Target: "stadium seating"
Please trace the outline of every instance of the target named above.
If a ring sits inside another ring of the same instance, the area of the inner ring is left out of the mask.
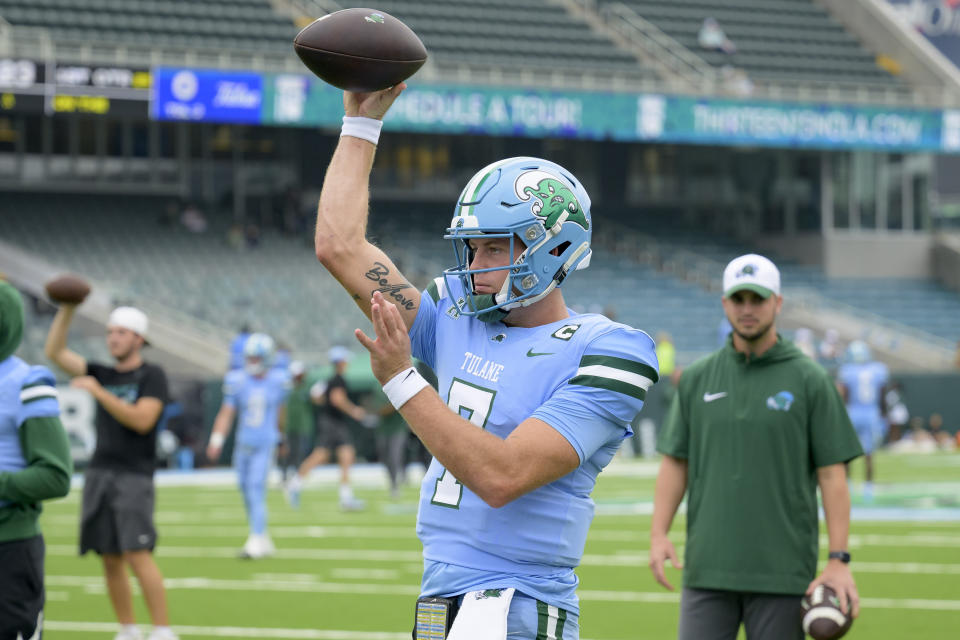
[[[625,4],[714,67],[732,66],[746,70],[753,79],[778,82],[854,82],[874,87],[899,86],[899,80],[877,66],[871,54],[821,7],[808,0],[628,0]],[[435,61],[448,66],[464,65],[508,70],[521,68],[540,69],[561,75],[574,71],[621,75],[638,80],[655,78],[655,73],[566,8],[536,0],[381,0],[376,7],[401,18],[420,35]],[[0,0],[0,16],[14,25],[49,27],[54,42],[113,44],[141,47],[290,54],[291,42],[298,29],[293,16],[279,13],[269,0],[243,0],[199,2],[184,0]],[[700,49],[697,34],[705,17],[715,18],[738,49],[734,55]],[[367,6],[363,1],[338,2],[341,7]],[[597,0],[598,11],[613,0]]]
[[[862,84],[896,86],[900,81],[875,64],[873,55],[867,50],[820,6],[808,0],[642,0],[624,0],[624,4],[717,69],[727,65],[745,69],[753,79],[788,83],[792,81],[803,81],[821,84],[827,82],[854,82]],[[726,35],[737,46],[734,54],[703,50],[698,43],[698,33],[703,22],[708,16],[716,19]],[[599,0],[599,5],[610,4],[615,0]]]
[[[854,308],[858,314],[872,314],[884,320],[895,322],[955,342],[960,339],[960,295],[930,280],[901,279],[828,278],[820,267],[798,264],[772,256],[780,268],[785,292],[801,289],[811,290],[838,305]],[[693,233],[674,233],[660,232],[655,237],[659,256],[668,258],[680,252],[688,252],[695,259],[704,259],[713,263],[717,272],[731,259],[755,249],[730,239]]]
[[[547,5],[539,0],[479,0],[461,1],[439,0],[382,0],[375,6],[401,19],[421,37],[431,54],[444,63],[461,63],[485,66],[500,65],[507,67],[528,66],[550,68],[560,73],[571,70],[586,71],[620,72],[636,75],[649,75],[633,55],[617,48],[611,41],[568,13],[560,5]],[[370,5],[363,2],[338,2],[342,7],[361,7]]]
[[[109,285],[117,302],[149,302],[173,309],[192,322],[216,325],[229,333],[246,321],[291,345],[296,352],[322,354],[332,343],[352,341],[352,329],[367,324],[335,280],[316,263],[309,232],[300,237],[265,231],[257,248],[234,249],[226,240],[232,219],[208,214],[210,228],[203,234],[190,233],[178,225],[158,224],[168,202],[163,198],[143,196],[10,195],[5,197],[14,211],[30,211],[30,216],[6,215],[0,218],[0,236],[51,261]],[[682,253],[720,265],[747,250],[733,240],[674,232],[654,237],[656,258],[613,249],[611,237],[598,236],[592,265],[564,285],[568,303],[578,311],[604,312],[652,334],[665,329],[673,335],[681,364],[715,348],[722,314],[715,288],[720,266],[709,270],[717,276],[702,282],[671,268],[671,260]],[[954,341],[960,338],[960,296],[928,281],[827,279],[819,269],[780,261],[787,295],[792,288],[809,288],[834,301]],[[396,215],[398,208],[411,209],[407,203],[374,202],[371,227],[378,242],[417,288],[421,288],[453,262],[452,248],[441,236],[447,209],[424,207],[419,214]],[[33,344],[42,344],[41,328]],[[651,244],[641,238],[634,246]]]
[[[874,279],[842,278],[826,278],[820,269],[786,264],[783,268],[784,277],[792,286],[809,288],[834,301],[940,337],[955,343],[960,341],[960,295],[932,281],[906,278]]]
[[[545,7],[539,0],[385,0],[376,6],[402,19],[422,37],[433,58],[447,65],[471,65],[484,67],[549,69],[561,75],[572,70],[622,74],[639,78],[652,77],[652,72],[643,68],[632,54],[624,51],[558,6]],[[0,0],[0,16],[14,25],[48,27],[54,42],[113,44],[144,47],[292,54],[291,42],[298,30],[293,17],[276,12],[269,0],[194,2],[187,0]],[[342,7],[369,6],[362,2],[339,2]]]
[[[0,0],[0,16],[14,25],[48,27],[55,42],[80,42],[121,44],[152,47],[186,47],[204,49],[243,49],[265,51],[291,51],[291,43],[297,29],[290,18],[276,13],[268,0],[243,0],[196,2],[185,0]]]
[[[291,345],[296,352],[321,355],[334,342],[352,343],[352,328],[367,324],[335,280],[316,263],[309,237],[288,237],[267,230],[256,249],[233,250],[225,240],[230,224],[229,217],[210,216],[210,227],[204,234],[192,234],[180,227],[158,224],[168,202],[160,197],[44,196],[21,194],[8,198],[13,211],[31,211],[29,216],[3,216],[0,220],[2,237],[55,263],[109,285],[117,302],[161,304],[198,323],[209,323],[233,332],[245,321]],[[630,259],[600,256],[600,251],[592,266],[568,283],[570,303],[579,311],[612,312],[618,319],[650,332],[667,329],[673,334],[683,360],[713,348],[720,314],[715,297],[695,285],[657,272]],[[377,241],[419,289],[453,262],[451,246],[441,238],[446,213],[428,212],[429,223],[399,225],[390,203],[375,203],[373,228]],[[35,351],[41,346],[45,324],[32,337]],[[100,337],[88,346],[95,353]],[[72,216],[62,215],[69,206]],[[677,311],[664,316],[664,309]]]

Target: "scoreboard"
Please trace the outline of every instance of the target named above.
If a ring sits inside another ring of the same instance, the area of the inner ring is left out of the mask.
[[[54,115],[67,113],[78,114],[125,116],[147,119],[152,79],[150,69],[113,65],[88,65],[57,62],[42,62],[30,59],[0,58],[0,115],[5,113]]]

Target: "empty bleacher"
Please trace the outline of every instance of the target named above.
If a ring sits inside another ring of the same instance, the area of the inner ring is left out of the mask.
[[[184,320],[235,331],[246,321],[256,329],[268,332],[300,351],[324,351],[334,342],[349,338],[354,326],[363,319],[359,312],[349,313],[353,306],[332,277],[317,264],[309,238],[286,238],[276,233],[264,232],[256,248],[236,250],[226,240],[230,219],[213,217],[208,231],[196,235],[180,227],[158,224],[168,201],[152,197],[39,196],[11,195],[4,204],[29,215],[0,215],[0,237],[37,254],[51,262],[107,285],[116,302],[160,306],[176,311]]]
[[[620,50],[606,37],[595,32],[584,22],[571,15],[561,6],[538,0],[382,0],[375,6],[402,20],[418,34],[431,54],[445,64],[464,64],[511,67],[522,66],[541,67],[561,74],[576,71],[620,72],[639,76],[650,75],[631,53]],[[369,3],[340,1],[342,7],[365,7]]]
[[[201,2],[182,0],[0,0],[0,16],[13,25],[48,27],[54,42],[85,42],[95,44],[118,44],[136,47],[185,47],[203,49],[242,49],[273,52],[292,51],[291,43],[297,29],[290,18],[276,13],[268,0],[212,0]]]
[[[858,313],[876,316],[883,321],[895,323],[956,343],[960,338],[960,295],[932,281],[904,278],[828,278],[820,267],[799,264],[771,255],[780,269],[785,296],[789,300],[791,293],[812,292],[839,307],[852,308]],[[683,252],[712,262],[716,272],[712,287],[719,288],[721,267],[735,257],[756,250],[756,247],[725,238],[693,233],[662,233],[655,235],[659,262],[668,261],[672,255]]]
[[[897,86],[901,81],[875,64],[875,56],[864,48],[851,34],[822,7],[809,0],[622,0],[624,4],[711,65],[718,69],[728,65],[746,70],[751,78],[785,84],[796,82],[827,83],[831,82]],[[709,17],[716,19],[726,35],[737,47],[733,54],[702,49],[698,42],[698,34],[703,21]],[[614,0],[598,0],[600,6],[613,4]]]
[[[638,78],[654,76],[632,56],[557,5],[538,0],[383,0],[376,7],[405,21],[423,40],[433,59],[449,67],[459,65],[508,69],[524,68],[541,69],[562,75],[572,72],[619,73]],[[294,56],[292,41],[299,29],[292,13],[280,14],[268,0],[215,0],[201,3],[187,0],[0,0],[0,17],[15,26],[47,27],[54,43],[117,45],[145,49],[193,49],[206,52],[233,51]],[[339,2],[343,8],[368,6],[362,2]]]
[[[200,234],[158,223],[169,202],[158,197],[7,194],[0,220],[0,236],[9,242],[109,286],[117,302],[162,306],[176,311],[187,322],[220,327],[227,334],[247,322],[291,345],[295,352],[323,353],[332,343],[352,341],[352,328],[368,324],[335,280],[315,261],[310,231],[296,237],[265,230],[257,247],[236,249],[226,241],[231,218],[209,215],[210,229]],[[662,330],[672,333],[682,364],[717,347],[717,329],[722,317],[718,288],[722,264],[749,249],[733,241],[693,234],[665,234],[655,238],[657,258],[644,263],[637,251],[615,251],[610,236],[624,236],[619,232],[596,236],[592,266],[564,284],[567,303],[577,311],[611,313],[616,319],[654,334]],[[960,296],[928,281],[827,279],[820,270],[781,261],[785,294],[811,289],[840,306],[849,307],[952,341],[960,340]],[[397,208],[410,205],[373,202],[371,227],[375,239],[418,289],[452,263],[452,247],[442,239],[447,213],[432,209],[400,216]],[[671,259],[683,252],[719,264],[701,279],[671,268]]]

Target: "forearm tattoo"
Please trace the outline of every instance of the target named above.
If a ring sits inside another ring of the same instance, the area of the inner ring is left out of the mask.
[[[412,289],[411,285],[404,281],[399,283],[391,284],[386,277],[390,275],[390,269],[385,265],[379,262],[375,262],[373,266],[365,274],[366,278],[375,282],[379,285],[376,289],[371,290],[370,295],[377,291],[381,292],[385,296],[391,298],[400,308],[407,310],[413,310],[415,305],[414,301],[402,293],[407,289]]]

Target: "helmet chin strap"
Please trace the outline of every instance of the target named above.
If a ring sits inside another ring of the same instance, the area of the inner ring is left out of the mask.
[[[548,295],[563,281],[573,265],[589,248],[588,242],[582,242],[556,273],[551,281],[544,291],[534,296],[504,305],[495,310],[484,312],[476,317],[486,322],[496,322],[501,320],[510,310],[529,306],[543,299]],[[484,296],[484,298],[489,297],[489,304],[483,306],[492,306],[502,303],[508,299],[510,280],[509,276],[505,281],[500,291],[494,295]],[[492,315],[496,312],[501,312],[500,316]]]

